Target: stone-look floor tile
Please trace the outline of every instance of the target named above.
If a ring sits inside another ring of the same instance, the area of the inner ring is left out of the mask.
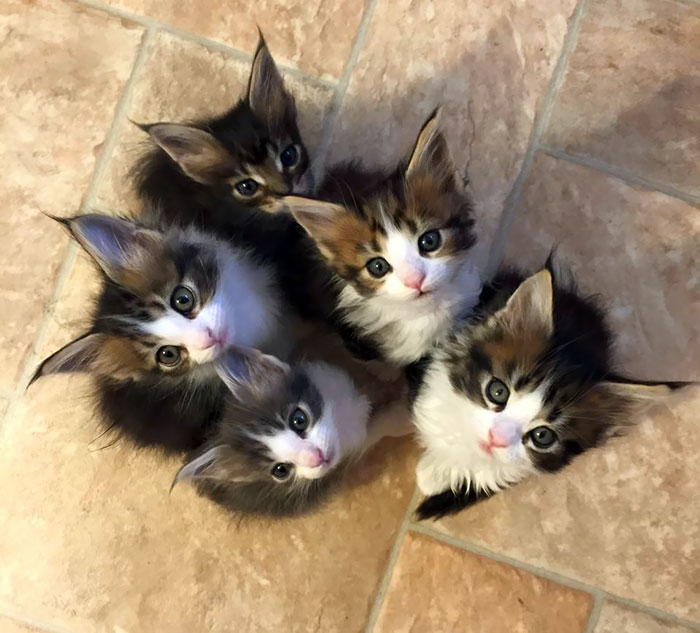
[[[43,633],[44,629],[36,627],[14,619],[0,615],[0,630],[3,633]]]
[[[556,100],[546,139],[550,145],[571,152],[589,155],[626,168],[638,175],[670,184],[684,191],[700,195],[700,90],[700,6],[668,0],[593,0],[587,3],[576,47]]]
[[[567,31],[567,22],[576,4],[575,0],[549,0],[535,3],[513,0],[497,3],[483,1],[463,3],[452,9],[432,0],[379,0],[363,47],[354,70],[331,144],[330,161],[352,157],[365,158],[369,164],[392,166],[409,152],[423,121],[436,106],[443,105],[442,119],[453,155],[461,171],[468,171],[477,207],[481,242],[477,247],[481,258],[487,253],[506,198],[519,172],[532,127]]]
[[[595,629],[595,633],[691,633],[691,629],[663,621],[641,612],[633,610],[613,602],[608,602],[603,605],[598,623]]]
[[[3,175],[0,197],[3,209],[0,231],[3,236],[3,263],[0,285],[5,302],[4,325],[0,339],[3,361],[0,371],[0,388],[9,390],[13,387],[41,319],[43,308],[51,293],[52,282],[65,254],[67,239],[41,212],[63,215],[75,212],[79,206],[135,57],[143,30],[127,22],[69,3],[42,1],[29,3],[10,0],[4,3],[0,22],[3,44],[0,54],[0,65],[3,69],[0,85],[0,136],[3,140],[0,153]]]
[[[136,80],[127,116],[136,122],[183,121],[217,116],[233,106],[246,91],[251,63],[225,53],[211,51],[195,43],[178,39],[170,35],[160,33],[150,47],[147,59]],[[123,211],[138,210],[138,202],[132,191],[129,172],[142,152],[149,147],[148,136],[128,121],[122,121],[118,136],[118,140],[97,193],[97,200],[102,206]],[[333,95],[333,89],[304,81],[293,75],[286,75],[285,82],[296,98],[300,130],[312,157],[318,143],[323,121]]]
[[[367,0],[346,0],[340,3],[329,0],[282,2],[278,0],[235,0],[207,2],[205,11],[197,0],[107,0],[108,4],[154,19],[183,30],[227,43],[243,50],[254,51],[258,38],[259,25],[275,57],[281,63],[297,67],[317,76],[339,77],[348,58]]]
[[[618,337],[618,354],[621,368],[638,377],[685,380],[700,379],[700,209],[659,193],[628,185],[616,179],[539,153],[526,183],[505,248],[504,261],[533,268],[541,266],[552,246],[557,245],[560,259],[571,267],[583,291],[599,295],[609,311],[612,325]]]
[[[491,633],[580,633],[584,631],[593,600],[589,594],[566,587],[510,566],[444,544],[434,539],[409,531],[404,539],[375,629],[375,633],[404,633],[481,631]]]
[[[312,516],[284,521],[240,521],[227,515],[184,485],[167,494],[179,462],[118,442],[109,448],[110,437],[95,439],[101,431],[89,408],[88,383],[81,377],[49,377],[34,385],[3,428],[3,442],[13,450],[0,452],[0,587],[0,606],[78,633],[230,631],[232,626],[241,631],[345,632],[363,629],[400,522],[413,491],[414,450],[412,442],[384,441],[361,463],[328,506]]]

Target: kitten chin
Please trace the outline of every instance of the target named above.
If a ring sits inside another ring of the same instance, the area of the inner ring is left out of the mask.
[[[612,366],[612,337],[601,308],[577,290],[572,278],[555,271],[551,257],[546,269],[528,277],[518,271],[504,271],[484,287],[475,312],[442,341],[434,353],[408,369],[413,418],[424,451],[417,468],[417,483],[426,497],[417,510],[418,518],[435,518],[458,511],[533,474],[560,471],[578,455],[605,442],[629,426],[639,408],[659,400],[688,383],[639,382],[614,374]]]

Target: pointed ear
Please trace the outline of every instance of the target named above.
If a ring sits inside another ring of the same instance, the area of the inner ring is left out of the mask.
[[[551,273],[547,270],[542,270],[525,280],[517,289],[509,299],[505,307],[496,314],[507,323],[510,328],[518,332],[534,330],[548,336],[552,334],[554,329],[553,318],[553,289]]]
[[[337,221],[347,210],[340,205],[300,196],[286,196],[281,199],[282,205],[291,213],[297,221],[315,241],[322,242],[334,236],[337,230]]]
[[[250,107],[254,114],[267,124],[269,128],[273,130],[280,125],[286,117],[296,115],[293,97],[285,88],[283,79],[271,55],[261,32],[258,45],[253,61],[249,80],[247,97]]]
[[[90,372],[97,360],[105,337],[101,334],[86,333],[63,347],[42,361],[35,371],[27,386],[28,387],[41,377],[47,375],[59,373]]]
[[[438,181],[443,188],[454,187],[457,181],[456,170],[447,142],[439,128],[440,109],[438,109],[427,120],[420,132],[406,169],[406,176],[408,180],[424,175],[429,174]]]
[[[134,268],[145,258],[150,257],[162,240],[162,235],[156,231],[145,229],[128,220],[100,214],[88,214],[60,221],[85,250],[111,279],[118,282],[124,270]]]
[[[140,126],[150,134],[151,139],[173,159],[187,176],[196,181],[203,184],[211,184],[215,182],[231,167],[232,157],[226,148],[213,136],[207,132],[198,128],[185,125],[170,123],[159,123],[148,126]]]
[[[601,382],[600,386],[616,396],[630,400],[634,403],[642,405],[649,404],[660,401],[668,397],[673,393],[696,384],[691,382],[658,382],[648,381],[638,382],[619,376],[611,376],[608,380]]]
[[[170,492],[181,480],[198,481],[205,480],[239,482],[251,481],[250,473],[236,464],[232,449],[223,443],[208,449],[202,453],[186,461],[176,474],[170,488]]]
[[[261,400],[274,393],[279,389],[291,369],[288,365],[273,356],[264,354],[256,349],[240,347],[232,347],[218,360],[215,366],[218,374],[229,389],[238,400],[243,401],[250,399]]]

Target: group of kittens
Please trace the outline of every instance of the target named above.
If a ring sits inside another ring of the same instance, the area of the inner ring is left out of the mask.
[[[502,270],[484,284],[472,253],[476,238],[472,204],[440,128],[437,112],[426,121],[406,162],[389,171],[368,170],[356,161],[330,167],[319,186],[314,187],[309,157],[297,127],[295,104],[261,36],[254,58],[246,96],[221,117],[193,122],[140,125],[153,143],[133,169],[135,189],[143,204],[138,218],[91,214],[58,220],[96,263],[102,281],[89,330],[42,362],[32,379],[59,372],[88,372],[94,375],[97,412],[106,425],[140,445],[189,454],[172,483],[188,480],[202,493],[236,513],[281,516],[303,513],[319,505],[348,466],[381,437],[415,431],[424,450],[417,468],[417,483],[425,497],[416,512],[420,518],[437,517],[457,511],[533,473],[558,471],[581,452],[601,444],[629,423],[633,408],[678,388],[681,383],[639,383],[611,372],[611,337],[600,308],[578,292],[569,275],[558,271],[551,258],[541,271]]]

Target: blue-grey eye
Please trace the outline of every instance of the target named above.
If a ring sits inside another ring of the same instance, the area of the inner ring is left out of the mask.
[[[295,145],[289,145],[281,152],[280,157],[280,161],[283,167],[289,168],[294,166],[298,161],[299,157],[299,153]]]
[[[553,445],[557,439],[557,435],[550,427],[544,426],[540,426],[530,431],[529,435],[534,445],[539,448],[547,448]]]
[[[187,314],[191,312],[195,304],[195,297],[193,292],[188,287],[183,286],[176,287],[171,296],[171,306],[178,312],[182,314]]]
[[[236,183],[235,188],[240,195],[244,197],[250,197],[256,194],[258,190],[258,183],[253,179],[249,178]]]
[[[288,463],[278,463],[273,466],[271,473],[274,478],[280,480],[284,480],[288,478],[291,473],[292,465]]]
[[[494,377],[488,384],[485,391],[488,399],[493,403],[502,406],[506,404],[509,398],[510,392],[507,386],[500,380]]]
[[[309,424],[309,420],[308,416],[304,410],[300,408],[296,408],[289,417],[289,424],[290,428],[296,432],[302,432],[307,429]]]
[[[168,346],[164,346],[158,349],[156,356],[157,362],[161,365],[168,367],[173,367],[179,364],[181,360],[181,356],[180,347],[170,345]]]
[[[418,245],[420,253],[426,253],[433,252],[439,248],[441,244],[441,236],[439,230],[430,230],[421,235],[418,240]]]
[[[387,260],[381,257],[377,257],[370,260],[366,263],[366,268],[370,274],[376,278],[380,278],[386,275],[391,269],[391,267]]]

